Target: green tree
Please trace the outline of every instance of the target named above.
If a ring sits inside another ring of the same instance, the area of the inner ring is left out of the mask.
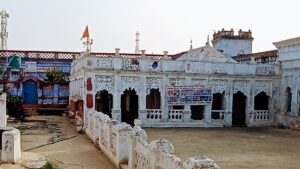
[[[68,79],[67,78],[64,72],[60,71],[61,70],[52,69],[48,69],[46,72],[46,77],[44,79],[45,81],[54,82],[64,82]]]

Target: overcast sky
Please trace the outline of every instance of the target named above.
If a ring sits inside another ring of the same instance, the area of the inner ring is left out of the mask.
[[[258,0],[209,0],[205,1],[199,0],[0,0],[0,7],[9,13],[8,25],[7,30],[9,35],[8,40],[8,49],[15,50],[45,50],[68,51],[81,51],[84,49],[80,39],[86,25],[89,25],[90,35],[94,40],[92,50],[96,52],[114,52],[114,48],[121,48],[121,52],[134,52],[135,44],[135,32],[140,31],[140,49],[145,49],[147,53],[161,53],[165,50],[172,54],[184,51],[189,49],[189,40],[193,39],[193,47],[199,47],[204,45],[208,34],[212,37],[213,32],[224,28],[228,30],[232,28],[237,31],[239,29],[246,30],[251,29],[254,37],[253,46],[253,52],[275,49],[272,42],[294,37],[300,36],[300,3],[296,0],[280,0],[276,1]]]

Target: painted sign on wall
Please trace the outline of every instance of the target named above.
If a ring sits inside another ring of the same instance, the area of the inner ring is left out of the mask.
[[[167,89],[167,101],[169,105],[175,105],[194,104],[202,104],[207,102],[211,102],[212,98],[212,96],[211,87],[171,87]]]

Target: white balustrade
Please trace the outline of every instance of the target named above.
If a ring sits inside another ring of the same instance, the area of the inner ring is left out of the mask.
[[[205,169],[203,168],[210,169],[220,169],[217,165],[213,160],[208,158],[205,156],[201,156],[188,158],[185,162],[178,157],[172,154],[174,151],[174,147],[170,141],[163,139],[154,140],[148,144],[147,141],[147,135],[145,131],[141,129],[140,124],[141,124],[139,120],[135,120],[135,126],[129,138],[130,145],[130,149],[129,162],[128,169],[170,169],[194,169],[198,168]]]
[[[225,110],[211,110],[211,116],[213,120],[224,120],[225,118]]]
[[[270,114],[268,110],[255,110],[254,113],[253,117],[255,121],[264,120],[265,121],[270,120]]]
[[[173,121],[181,121],[183,118],[183,110],[169,110],[169,119]]]
[[[147,117],[146,115],[147,119],[155,120],[158,120],[162,119],[162,110],[160,109],[148,109],[146,110],[147,112]]]
[[[119,121],[110,119],[107,115],[97,112],[89,112],[86,117],[87,118],[86,133],[110,160],[114,163],[117,168],[120,168],[120,164],[124,164],[128,163],[128,169],[146,169],[150,168],[171,169],[191,169],[195,167],[201,167],[213,169],[218,169],[218,167],[214,161],[204,156],[190,158],[184,161],[172,154],[174,150],[173,145],[168,141],[164,139],[155,140],[147,144],[147,133],[140,127],[141,123],[140,120],[135,120],[135,125],[133,129],[128,124],[119,122]],[[146,112],[150,114],[149,119],[161,119],[161,109],[150,109]],[[182,119],[182,114],[183,110],[171,110],[170,114],[172,118],[178,120]]]

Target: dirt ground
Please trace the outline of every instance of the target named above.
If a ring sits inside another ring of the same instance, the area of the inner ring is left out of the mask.
[[[198,155],[206,155],[215,160],[218,165],[223,169],[300,169],[300,131],[296,131],[288,129],[262,128],[182,128],[160,129],[148,128],[146,130],[148,137],[148,142],[155,139],[164,138],[172,142],[175,148],[175,155],[176,155],[185,160],[186,158]]]
[[[86,135],[78,134],[73,125],[71,125],[67,118],[62,116],[32,116],[28,118],[26,122],[18,123],[9,122],[8,125],[13,126],[19,129],[21,133],[21,143],[22,151],[27,152],[33,152],[38,153],[44,155],[51,164],[57,169],[116,169],[113,165],[105,155],[88,139]]]

